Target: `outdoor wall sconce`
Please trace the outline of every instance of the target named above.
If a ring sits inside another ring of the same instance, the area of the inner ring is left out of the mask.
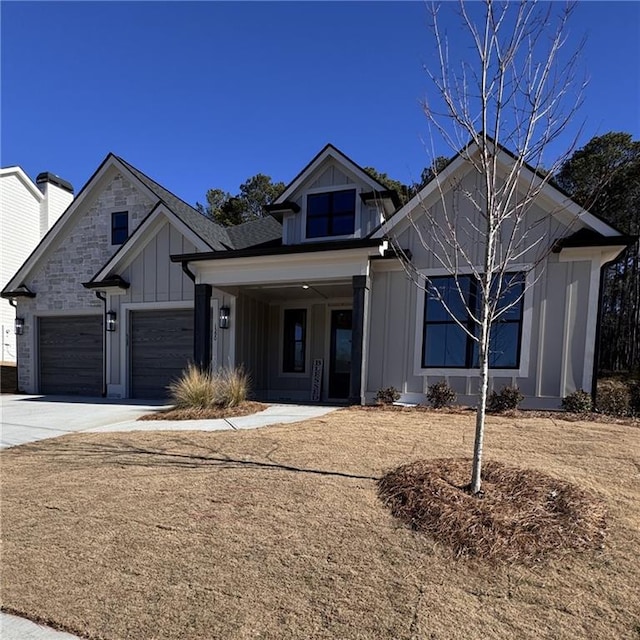
[[[115,311],[106,311],[106,332],[114,332],[116,329],[116,325],[117,315]]]
[[[20,317],[16,317],[14,323],[14,333],[17,335],[23,335],[24,331],[24,318]]]
[[[219,327],[222,329],[229,329],[230,309],[228,306],[221,306],[219,312]]]

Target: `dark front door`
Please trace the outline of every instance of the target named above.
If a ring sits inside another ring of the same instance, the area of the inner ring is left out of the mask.
[[[345,399],[349,398],[350,385],[352,330],[352,310],[331,310],[331,345],[329,375],[329,397],[333,399]]]

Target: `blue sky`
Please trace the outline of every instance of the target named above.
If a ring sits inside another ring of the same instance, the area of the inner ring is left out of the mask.
[[[219,187],[234,192],[246,178],[260,171],[286,183],[329,141],[362,165],[370,165],[408,183],[430,162],[424,141],[429,134],[419,102],[433,91],[423,66],[432,60],[433,45],[425,5],[420,2],[177,2],[1,2],[1,120],[0,165],[21,165],[33,179],[41,171],[51,171],[72,182],[78,192],[108,152],[112,150],[191,203],[203,200],[208,187]],[[640,2],[580,2],[570,24],[570,44],[588,36],[581,63],[590,81],[573,131],[584,122],[580,143],[611,130],[624,130],[640,139]],[[452,3],[444,3],[445,21],[454,42],[457,32]]]

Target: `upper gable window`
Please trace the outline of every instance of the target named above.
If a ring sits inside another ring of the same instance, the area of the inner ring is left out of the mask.
[[[113,212],[111,218],[111,245],[121,245],[128,239],[128,212]]]
[[[315,238],[352,235],[355,229],[355,212],[356,192],[353,188],[349,190],[333,191],[325,193],[311,194],[307,196],[306,238]]]

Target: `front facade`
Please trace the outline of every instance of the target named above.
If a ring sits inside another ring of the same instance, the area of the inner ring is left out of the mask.
[[[478,379],[473,347],[420,285],[426,278],[446,293],[451,283],[433,255],[424,211],[437,212],[440,192],[450,179],[478,189],[468,163],[461,155],[448,166],[437,187],[428,184],[413,200],[400,208],[396,196],[330,144],[307,165],[270,207],[266,218],[231,228],[220,228],[120,158],[110,154],[61,219],[1,294],[16,301],[25,328],[19,339],[19,386],[25,392],[148,398],[166,395],[166,387],[190,361],[215,368],[241,366],[251,375],[254,397],[269,401],[371,403],[378,389],[395,386],[407,402],[424,402],[427,386],[443,378],[455,389],[461,402],[473,402]],[[554,408],[571,390],[592,388],[601,266],[618,255],[630,239],[578,207],[552,187],[546,187],[531,215],[543,221],[537,226],[556,247],[542,262],[526,255],[510,269],[522,294],[501,325],[492,356],[492,385],[517,384],[526,397],[525,406]],[[460,280],[472,296],[474,277],[461,274]]]

